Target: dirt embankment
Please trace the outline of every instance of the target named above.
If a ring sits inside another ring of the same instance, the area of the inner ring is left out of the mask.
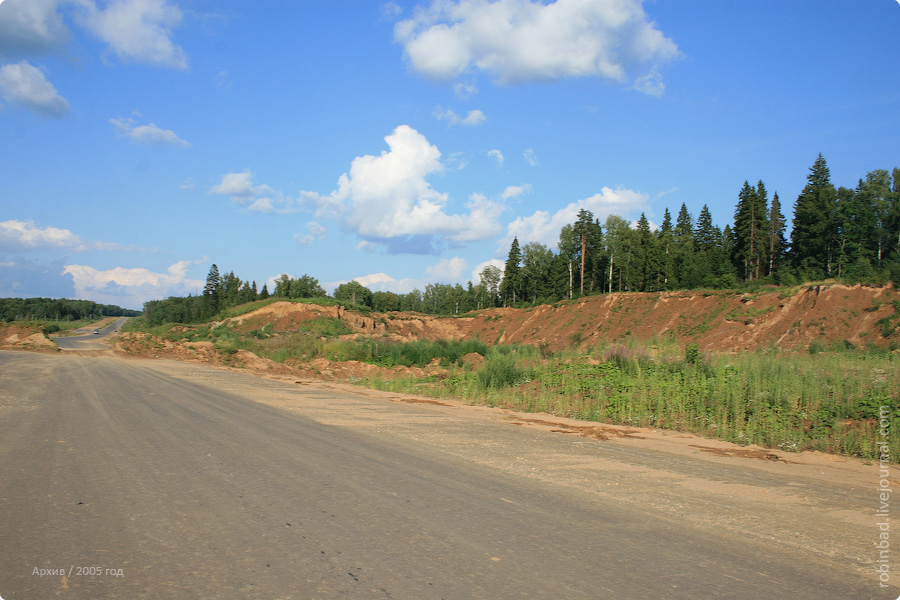
[[[246,314],[215,323],[244,333],[264,329],[276,335],[298,330],[303,323],[322,318],[337,318],[353,331],[352,337],[372,335],[395,340],[479,338],[488,343],[513,343],[543,346],[552,351],[630,339],[644,341],[666,336],[681,344],[695,343],[704,351],[734,352],[759,350],[774,347],[784,351],[805,351],[813,341],[825,348],[837,344],[886,346],[900,341],[900,293],[891,287],[850,286],[836,284],[825,286],[807,286],[788,293],[783,290],[756,294],[737,294],[725,291],[699,292],[617,293],[525,309],[495,308],[460,317],[444,318],[404,313],[362,315],[336,306],[276,302]],[[336,362],[318,359],[306,363],[294,358],[280,364],[244,350],[222,352],[210,342],[174,342],[139,333],[124,334],[116,343],[117,350],[131,355],[158,356],[245,368],[268,373],[315,379],[351,379],[355,377],[441,375],[444,371],[435,364],[424,369],[397,367],[389,369],[355,361]]]
[[[59,352],[58,346],[43,333],[41,327],[37,326],[26,326],[14,324],[0,326],[0,349],[17,349],[32,350],[50,352]]]
[[[898,341],[900,293],[891,287],[834,285],[805,287],[788,294],[783,291],[749,294],[739,294],[723,291],[695,292],[619,293],[590,297],[556,306],[541,306],[530,309],[492,309],[465,323],[466,336],[478,335],[487,342],[547,345],[551,351],[578,344],[582,346],[627,339],[649,340],[655,337],[667,336],[682,343],[697,343],[702,350],[731,352],[777,348],[788,351],[806,350],[813,341],[826,346],[846,341],[855,346],[875,345],[885,346]],[[882,326],[883,319],[893,319],[887,328]]]

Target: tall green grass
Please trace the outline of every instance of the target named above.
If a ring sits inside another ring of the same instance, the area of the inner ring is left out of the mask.
[[[473,402],[602,422],[685,431],[742,444],[753,444],[790,451],[817,450],[872,459],[876,457],[881,409],[895,422],[888,439],[891,458],[900,459],[900,354],[840,346],[804,353],[759,352],[711,355],[690,344],[682,346],[672,339],[599,345],[586,352],[572,349],[556,354],[528,346],[489,346],[480,339],[400,342],[386,338],[349,336],[350,330],[337,319],[322,318],[304,323],[298,331],[277,334],[264,328],[242,334],[230,327],[166,326],[148,331],[170,340],[210,341],[226,355],[242,348],[278,362],[324,358],[340,361],[355,360],[388,367],[441,365],[448,371],[443,377],[376,378],[363,383],[383,389],[461,398]],[[474,352],[485,358],[476,368],[462,358]]]

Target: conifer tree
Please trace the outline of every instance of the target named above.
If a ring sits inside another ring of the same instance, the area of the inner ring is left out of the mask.
[[[781,267],[783,262],[787,247],[785,235],[785,218],[781,211],[780,201],[776,191],[773,196],[769,211],[768,224],[768,240],[769,244],[768,253],[768,258],[769,262],[768,271],[768,276],[774,276]]]
[[[518,292],[521,286],[521,271],[520,266],[522,258],[520,249],[517,237],[514,237],[505,265],[502,282],[500,286],[500,293],[504,303],[514,305],[520,295]]]
[[[821,152],[810,170],[806,185],[798,197],[794,207],[793,229],[791,236],[791,256],[793,265],[803,270],[807,277],[819,277],[831,274],[836,234],[836,191],[830,180],[830,172]]]

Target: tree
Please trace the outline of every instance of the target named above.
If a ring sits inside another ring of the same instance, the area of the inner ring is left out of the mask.
[[[567,291],[564,295],[571,299],[574,295],[574,263],[577,259],[579,255],[579,241],[573,225],[566,224],[561,230],[558,243],[559,255],[565,262],[568,279]]]
[[[734,238],[734,262],[741,272],[742,277],[747,281],[758,280],[762,273],[762,267],[766,262],[766,254],[768,249],[767,194],[762,180],[754,189],[746,180],[738,196],[739,200],[735,212],[735,220],[733,232]]]
[[[592,212],[585,209],[580,209],[578,213],[576,222],[573,227],[574,232],[577,238],[580,248],[580,295],[584,295],[585,274],[586,268],[590,261],[594,260],[594,251],[599,246],[601,233],[599,223],[595,222],[594,217]]]
[[[337,287],[334,293],[334,298],[340,301],[362,306],[371,307],[373,298],[372,292],[367,288],[357,281],[352,280]]]
[[[219,309],[221,288],[222,284],[218,268],[216,264],[212,264],[206,280],[203,293],[202,313],[205,318],[209,318],[217,313]]]
[[[523,299],[530,297],[532,302],[536,303],[539,298],[547,298],[553,295],[553,287],[550,277],[553,260],[553,254],[551,250],[542,244],[535,242],[531,242],[522,247],[522,259]]]
[[[521,276],[520,272],[521,254],[517,237],[514,237],[504,269],[502,282],[500,286],[500,294],[505,305],[515,304],[521,288]]]
[[[791,256],[793,265],[802,270],[806,277],[815,278],[830,275],[832,271],[833,252],[837,235],[836,218],[836,191],[830,180],[830,172],[821,152],[810,170],[806,185],[798,197],[794,207],[793,230],[791,236]]]
[[[698,286],[702,278],[695,267],[695,249],[693,235],[693,218],[683,202],[678,214],[675,227],[673,232],[675,245],[674,271],[678,289],[691,288]]]
[[[617,215],[610,215],[605,222],[606,233],[604,237],[605,249],[608,260],[608,291],[613,292],[614,269],[619,267],[619,283],[618,290],[622,292],[623,274],[623,267],[627,266],[629,261],[630,239],[631,230],[627,222]]]
[[[773,196],[769,211],[768,222],[768,257],[769,261],[768,276],[775,276],[776,272],[781,268],[787,248],[787,242],[784,234],[786,225],[784,216],[781,211],[781,207],[777,191]]]
[[[657,287],[660,289],[670,289],[670,282],[672,279],[672,273],[673,259],[672,252],[674,240],[673,229],[671,215],[667,207],[664,212],[663,222],[660,228],[657,232],[657,244],[660,254],[659,269],[657,277]]]
[[[493,265],[486,265],[480,273],[481,284],[484,286],[483,291],[485,296],[484,305],[492,307],[496,305],[496,300],[499,294],[499,287],[502,277],[502,273],[499,268]]]

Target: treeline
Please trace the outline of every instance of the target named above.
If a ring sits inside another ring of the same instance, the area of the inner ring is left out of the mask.
[[[481,271],[479,284],[430,284],[408,293],[372,292],[354,280],[336,288],[333,299],[380,312],[409,311],[447,315],[496,306],[532,305],[599,293],[634,291],[648,292],[705,288],[722,289],[764,284],[787,285],[833,277],[849,283],[900,282],[900,169],[872,171],[853,188],[834,188],[826,162],[820,153],[810,170],[806,185],[794,204],[792,230],[788,236],[783,208],[777,193],[769,194],[762,180],[753,185],[746,180],[737,195],[733,222],[721,228],[714,224],[708,206],[704,205],[695,219],[683,203],[674,219],[666,208],[660,227],[653,229],[643,213],[634,228],[620,216],[612,215],[602,223],[587,209],[578,212],[576,222],[562,227],[556,251],[534,241],[521,247],[514,238],[503,270],[490,265]],[[222,309],[270,296],[265,284],[261,290],[231,273],[221,277],[216,265],[212,266],[202,296],[146,302],[144,314],[150,324],[199,322],[210,319]],[[308,274],[295,279],[285,274],[276,279],[273,296],[285,298],[326,298],[328,293]]]
[[[112,316],[140,316],[140,311],[127,309],[114,305],[106,305],[87,300],[56,299],[44,298],[0,298],[0,320],[4,321],[33,320],[62,320],[69,321]]]
[[[499,291],[499,301],[508,306],[523,301],[530,303],[599,292],[628,291],[646,292],[703,288],[732,288],[746,283],[787,285],[826,278],[839,278],[849,283],[900,281],[900,169],[871,171],[854,189],[833,186],[825,159],[820,154],[810,170],[806,185],[794,204],[793,229],[788,239],[782,205],[776,192],[770,199],[763,181],[753,185],[746,180],[738,193],[733,222],[721,228],[714,224],[706,205],[695,220],[683,203],[674,223],[667,208],[660,227],[652,231],[643,213],[634,228],[618,216],[611,216],[602,224],[587,210],[580,211],[576,222],[561,230],[557,254],[540,244],[530,243],[520,249],[517,239],[512,242]]]

